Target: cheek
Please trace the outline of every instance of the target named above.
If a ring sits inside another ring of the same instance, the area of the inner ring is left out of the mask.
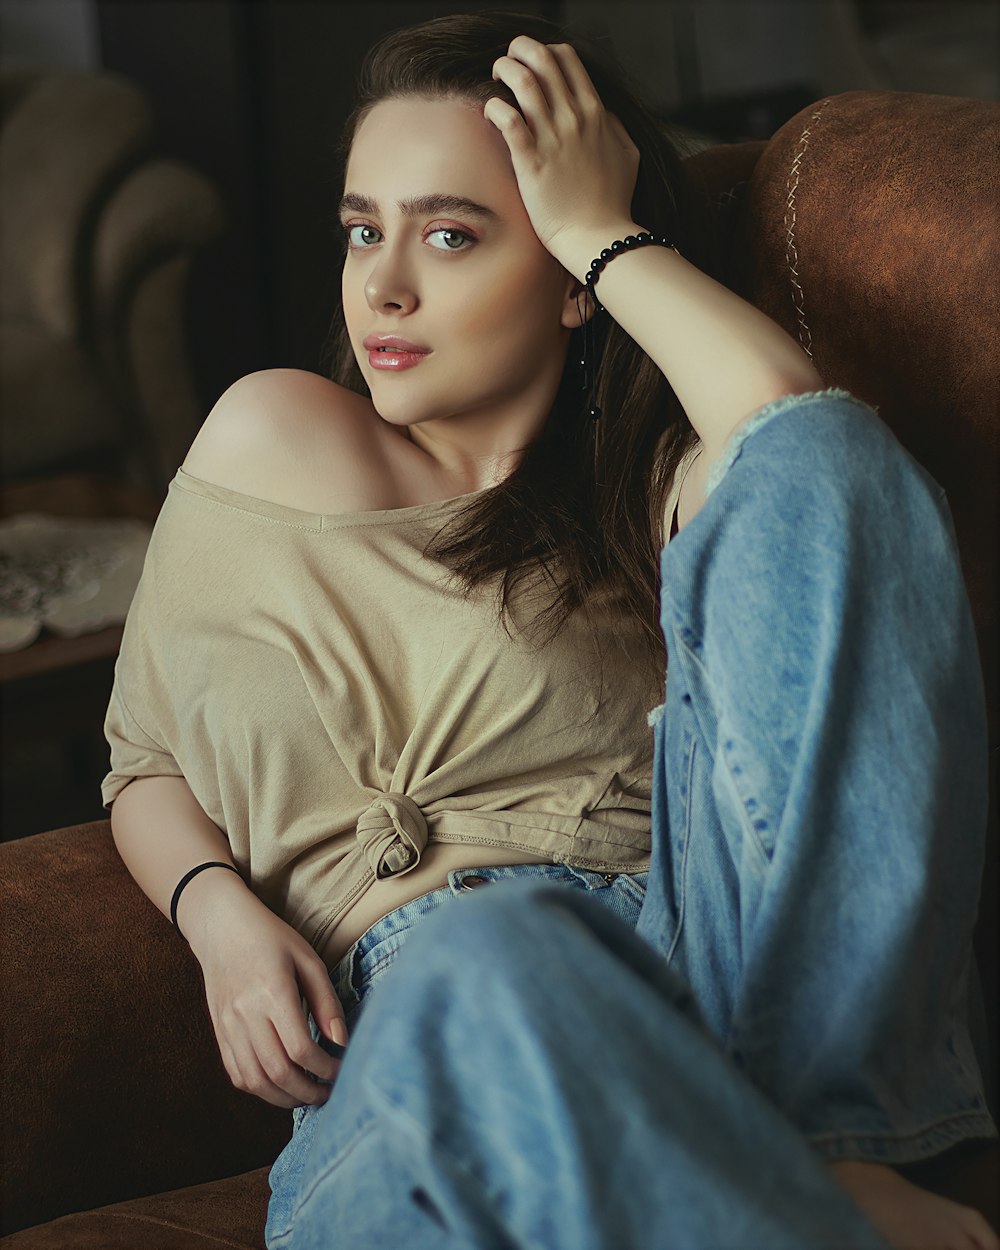
[[[495,344],[526,345],[531,355],[547,352],[558,339],[560,330],[561,298],[552,270],[533,267],[506,267],[470,292],[463,318],[463,337],[488,340]]]
[[[363,292],[356,280],[353,280],[345,269],[341,287],[342,305],[347,326],[349,331],[353,329],[353,324],[363,305],[367,307]]]

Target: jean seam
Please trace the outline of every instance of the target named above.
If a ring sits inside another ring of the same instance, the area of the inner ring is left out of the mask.
[[[546,885],[563,883],[575,885],[588,891],[594,891],[607,885],[602,874],[593,869],[577,868],[568,864],[552,865],[565,869],[567,875],[564,877],[553,875],[551,881],[548,875],[543,879]]]
[[[724,752],[720,753],[717,741],[715,755],[715,761],[721,757],[723,769],[737,803],[741,818],[741,824],[761,858],[763,868],[770,867],[771,857],[753,826],[751,815],[746,809],[745,802],[736,784]],[[685,661],[697,669],[700,675],[700,681],[705,690],[709,691],[714,707],[718,707],[720,700],[714,695],[714,688],[704,666],[692,648],[680,635],[678,630],[677,644],[684,653]],[[704,727],[695,716],[695,723],[703,738],[708,739]],[[716,717],[716,733],[722,717]]]
[[[804,1139],[820,1154],[827,1158],[825,1147],[868,1150],[867,1157],[886,1160],[889,1156],[885,1148],[895,1146],[905,1154],[908,1146],[917,1146],[922,1152],[915,1158],[908,1158],[898,1162],[914,1162],[931,1157],[952,1146],[968,1140],[994,1140],[997,1132],[988,1133],[991,1122],[988,1114],[980,1110],[970,1110],[939,1117],[906,1134],[844,1131],[824,1133],[803,1133]],[[970,1123],[983,1125],[987,1131],[971,1137],[964,1127]],[[848,1157],[834,1151],[827,1156],[833,1161]]]
[[[303,1189],[297,1194],[290,1227],[294,1229],[296,1219],[301,1208],[318,1186],[332,1174],[365,1137],[375,1131],[376,1125],[373,1117],[357,1132],[350,1139],[344,1146],[311,1180],[308,1189]]]
[[[749,838],[751,845],[756,850],[761,868],[766,871],[772,864],[772,853],[768,851],[753,824],[752,814],[746,809],[746,801],[740,792],[724,751],[720,752],[717,746],[717,759],[721,754],[724,773],[731,790],[736,800],[741,819],[744,836]]]
[[[393,961],[401,948],[401,944],[397,944],[393,949],[383,955],[374,966],[365,968],[361,977],[362,982],[360,992],[361,998],[369,985],[372,978]]]
[[[692,785],[697,747],[697,738],[693,735],[688,760],[687,785],[683,850],[680,871],[680,887],[677,905],[677,921],[673,937],[666,955],[666,963],[671,963],[680,940],[684,923],[686,902],[687,870],[691,831]]]

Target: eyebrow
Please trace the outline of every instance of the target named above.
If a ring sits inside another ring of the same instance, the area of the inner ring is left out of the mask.
[[[499,214],[486,206],[465,197],[446,194],[430,194],[397,201],[397,207],[405,216],[412,217],[448,214],[477,217],[484,220],[499,220]],[[370,196],[349,192],[344,194],[340,202],[339,212],[354,211],[376,216],[380,213],[377,202]]]

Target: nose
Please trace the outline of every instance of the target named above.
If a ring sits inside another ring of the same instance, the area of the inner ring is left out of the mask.
[[[413,281],[408,274],[404,258],[397,252],[383,250],[369,274],[365,286],[365,297],[370,308],[376,312],[410,313],[418,303]]]

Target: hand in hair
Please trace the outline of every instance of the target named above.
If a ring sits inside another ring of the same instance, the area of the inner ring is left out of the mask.
[[[483,115],[497,128],[507,143],[521,196],[535,232],[546,248],[560,260],[560,240],[582,230],[612,240],[621,228],[632,226],[631,206],[641,155],[618,118],[606,110],[575,50],[568,44],[545,45],[523,34],[511,41],[507,54],[494,62],[493,77],[505,83],[516,96],[521,112],[496,97],[486,102]]]

